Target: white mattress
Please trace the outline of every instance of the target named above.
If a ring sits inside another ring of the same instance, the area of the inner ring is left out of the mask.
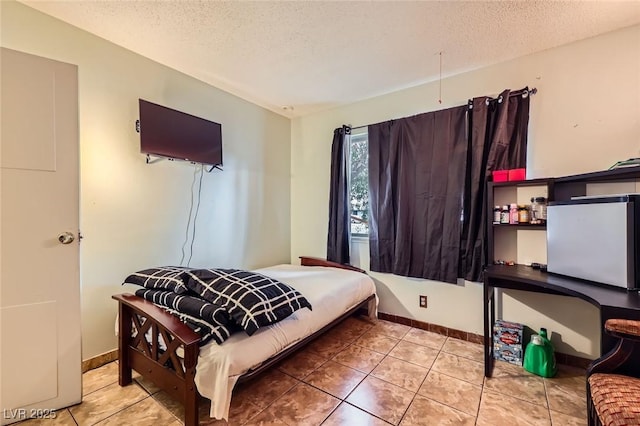
[[[312,311],[306,308],[297,311],[287,318],[271,326],[260,329],[252,336],[237,332],[220,346],[214,342],[201,347],[197,364],[195,380],[199,393],[211,401],[210,417],[228,419],[228,415],[232,391],[240,375],[257,366],[279,352],[318,330],[368,297],[376,292],[373,280],[365,274],[336,268],[302,266],[285,264],[256,270],[255,271],[283,282],[295,288],[307,298],[313,307]],[[377,316],[377,297],[369,307],[369,315],[373,317]]]

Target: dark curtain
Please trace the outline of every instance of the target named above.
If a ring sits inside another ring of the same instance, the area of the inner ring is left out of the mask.
[[[349,241],[350,225],[350,213],[348,196],[349,192],[348,183],[348,139],[351,131],[350,127],[344,126],[334,130],[334,133],[331,152],[331,167],[328,236],[327,241],[327,260],[342,263],[349,263],[350,259]]]
[[[526,167],[527,135],[530,100],[527,87],[523,90],[512,93],[507,89],[496,99],[484,97],[476,98],[470,101],[469,122],[469,143],[467,167],[467,180],[464,203],[464,222],[462,235],[461,274],[466,280],[477,281],[481,279],[482,268],[486,261],[486,231],[488,210],[486,193],[488,178],[493,170],[520,168]],[[524,98],[521,93],[527,94]]]
[[[369,148],[370,244],[370,270],[375,271],[455,283],[459,273],[460,236],[467,147],[466,128],[466,106],[462,106],[368,126]]]

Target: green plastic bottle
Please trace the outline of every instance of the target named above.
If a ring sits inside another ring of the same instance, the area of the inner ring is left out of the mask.
[[[553,377],[557,373],[557,369],[553,347],[547,336],[547,331],[545,328],[541,328],[539,334],[531,336],[531,342],[526,345],[523,365],[525,370],[537,375],[544,377]]]

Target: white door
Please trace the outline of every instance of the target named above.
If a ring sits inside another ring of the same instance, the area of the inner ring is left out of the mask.
[[[79,226],[79,159],[77,66],[66,64],[0,47],[1,82],[0,89],[0,161],[1,167],[0,188],[0,403],[2,424],[8,424],[29,417],[51,417],[53,410],[81,402],[81,345],[78,230]]]

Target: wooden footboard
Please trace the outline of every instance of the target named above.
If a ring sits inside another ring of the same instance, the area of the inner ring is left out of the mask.
[[[360,268],[347,264],[342,264],[331,261],[324,259],[315,257],[301,256],[300,261],[302,266],[316,266],[333,267],[350,270],[366,274],[366,271]]]
[[[192,426],[198,424],[198,395],[194,380],[196,363],[198,358],[200,337],[181,321],[154,304],[132,294],[112,295],[119,303],[119,383],[122,387],[132,382],[132,368],[149,379],[176,399],[183,403],[185,410],[185,425]],[[177,353],[180,347],[184,352],[182,360]],[[150,331],[150,341],[144,336]]]
[[[182,403],[185,409],[185,425],[191,426],[198,425],[198,401],[199,395],[194,382],[200,337],[177,318],[150,302],[131,294],[119,294],[111,297],[119,302],[119,384],[124,387],[132,382],[132,368]],[[372,295],[349,311],[312,335],[266,361],[257,368],[246,373],[240,377],[239,382],[247,380],[257,375],[304,346],[361,308],[366,308],[375,295]],[[348,265],[344,265],[313,257],[301,257],[301,266],[316,266],[335,267],[365,273],[364,270]],[[185,356],[181,359],[176,352],[181,347]],[[150,331],[150,341],[144,337]]]

